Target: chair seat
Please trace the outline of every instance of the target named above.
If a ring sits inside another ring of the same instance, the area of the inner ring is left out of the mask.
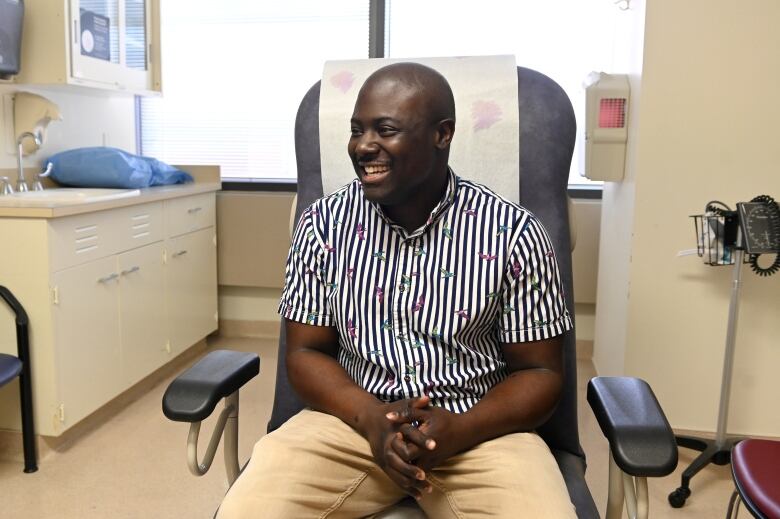
[[[780,519],[780,441],[749,439],[736,444],[732,452],[732,467],[734,478],[740,493],[744,500],[748,501],[769,519]]]
[[[18,376],[22,369],[22,362],[15,356],[0,353],[0,388]]]

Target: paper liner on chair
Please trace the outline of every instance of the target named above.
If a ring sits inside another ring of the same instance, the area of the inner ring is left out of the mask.
[[[435,69],[445,76],[452,88],[456,104],[456,131],[451,147],[449,162],[456,174],[467,179],[490,185],[493,190],[508,200],[519,202],[519,141],[517,71],[514,56],[480,56],[474,57],[354,60],[325,62],[320,93],[319,123],[323,192],[327,195],[353,180],[355,173],[347,152],[347,145],[350,133],[350,120],[358,93],[366,78],[376,70],[391,63],[404,62],[417,62]]]

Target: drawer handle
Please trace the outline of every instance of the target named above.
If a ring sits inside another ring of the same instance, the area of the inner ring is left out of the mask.
[[[185,250],[181,250],[176,252],[175,252],[171,255],[174,257],[179,257],[185,255],[189,251]]]
[[[122,276],[128,275],[132,273],[140,271],[140,267],[138,266],[134,266],[129,269],[125,270],[124,269],[121,273]]]
[[[98,279],[99,284],[100,283],[107,283],[114,280],[118,279],[119,275],[117,273],[113,273],[109,275]]]
[[[188,209],[188,213],[190,214],[193,214],[198,212],[202,210],[202,208],[200,207],[196,207]]]

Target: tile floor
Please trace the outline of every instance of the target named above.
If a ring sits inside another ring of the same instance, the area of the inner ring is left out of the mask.
[[[168,380],[155,387],[112,419],[67,447],[49,454],[41,460],[39,472],[32,474],[22,474],[22,463],[0,462],[0,518],[48,519],[93,518],[210,518],[227,489],[220,448],[210,473],[198,479],[191,475],[186,466],[186,441],[188,425],[167,421],[161,412],[161,400]],[[679,485],[680,472],[693,458],[694,453],[683,450],[680,456],[680,465],[673,475],[650,481],[650,517],[654,519],[679,517],[702,518],[724,517],[732,486],[728,467],[710,466],[694,479],[693,495],[683,509],[672,509],[665,500],[668,493]],[[264,432],[271,409],[276,368],[276,340],[216,338],[209,341],[212,347],[258,352],[261,357],[261,374],[241,391],[239,460],[246,460],[257,437]],[[608,447],[585,401],[585,386],[594,371],[590,361],[579,361],[580,435],[589,463],[587,480],[599,508],[603,512],[606,501]],[[205,443],[215,422],[213,417],[201,428],[201,446]]]

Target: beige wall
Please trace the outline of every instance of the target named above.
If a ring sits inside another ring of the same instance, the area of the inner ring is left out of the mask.
[[[0,86],[0,98],[18,90],[34,92],[50,99],[59,106],[63,120],[50,122],[43,147],[36,153],[24,159],[25,167],[38,168],[45,159],[57,152],[77,147],[98,146],[110,146],[120,148],[132,153],[136,151],[135,137],[134,98],[130,96],[109,96],[105,94],[88,95],[83,91],[79,93],[67,92],[61,89],[51,91],[22,85],[7,84]],[[4,103],[0,103],[0,169],[9,169],[16,168],[16,146],[12,136],[22,131],[13,129],[12,110],[4,110]]]
[[[629,182],[605,191],[602,236],[607,236],[613,218],[633,219],[631,238],[620,244],[602,240],[595,358],[601,374],[626,372],[649,380],[674,427],[698,430],[715,430],[730,290],[730,268],[704,266],[696,257],[676,258],[678,250],[693,248],[695,237],[689,215],[701,211],[708,200],[718,199],[732,205],[764,192],[780,198],[780,185],[777,123],[780,119],[780,31],[780,3],[770,0],[742,3],[729,0],[680,2],[661,0],[647,3],[643,69],[634,138],[634,151],[628,164]],[[731,401],[730,433],[780,436],[780,414],[773,411],[780,389],[775,371],[780,362],[778,306],[780,290],[780,276],[762,279],[745,270]],[[607,311],[622,307],[625,321]],[[628,273],[611,279],[608,268]],[[615,251],[614,266],[604,260]],[[609,328],[625,329],[625,334],[607,332]]]

